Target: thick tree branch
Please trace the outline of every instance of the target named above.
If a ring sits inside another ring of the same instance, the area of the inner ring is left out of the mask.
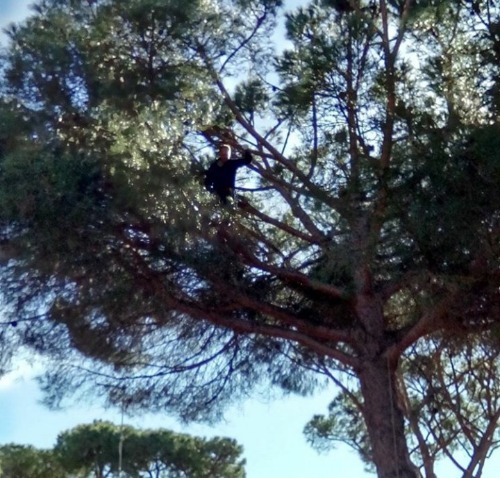
[[[234,331],[238,333],[261,335],[269,337],[280,338],[296,342],[309,348],[320,355],[335,359],[351,367],[355,367],[358,363],[356,359],[345,354],[332,347],[325,345],[298,331],[273,325],[250,322],[225,316],[190,303],[179,301],[171,296],[165,297],[165,301],[168,306],[187,314],[191,317],[206,320],[211,323]]]
[[[302,273],[277,267],[262,261],[249,251],[247,247],[227,230],[227,228],[221,227],[220,231],[221,237],[225,240],[232,250],[238,254],[248,262],[252,267],[256,267],[263,271],[270,273],[281,279],[286,283],[306,288],[312,291],[318,292],[333,299],[349,300],[350,296],[346,291],[331,285],[311,279],[306,275]]]
[[[127,261],[122,261],[123,265],[136,274],[139,273],[148,279],[146,283],[153,287],[158,295],[163,298],[167,306],[196,318],[199,318],[241,333],[261,333],[268,336],[275,336],[279,338],[295,337],[296,342],[306,345],[316,344],[317,350],[328,351],[338,357],[340,353],[331,345],[327,346],[321,343],[327,341],[333,343],[339,342],[352,343],[353,339],[349,333],[341,332],[327,327],[312,325],[305,320],[300,319],[286,310],[263,301],[254,299],[241,291],[229,287],[219,277],[213,278],[213,285],[221,294],[229,299],[229,303],[215,310],[208,307],[204,304],[194,302],[192,298],[174,284],[169,288],[156,271],[152,271],[140,253],[134,253],[134,263],[131,267]],[[241,307],[249,309],[267,316],[273,320],[293,328],[289,329],[285,327],[248,321],[230,316],[232,312],[236,312]],[[352,359],[341,353],[343,359],[351,363]]]
[[[414,324],[398,332],[398,339],[393,345],[388,348],[385,354],[391,362],[396,361],[409,346],[416,342],[419,338],[442,329],[445,325],[444,319],[448,316],[450,308],[457,298],[458,293],[450,293],[448,296],[441,300],[438,304],[428,311]]]

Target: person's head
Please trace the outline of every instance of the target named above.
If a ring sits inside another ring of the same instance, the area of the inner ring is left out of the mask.
[[[219,147],[219,158],[223,163],[231,158],[231,147],[227,144],[221,144]]]

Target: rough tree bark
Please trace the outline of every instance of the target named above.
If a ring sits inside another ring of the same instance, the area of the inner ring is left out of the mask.
[[[410,459],[404,432],[404,419],[402,411],[397,402],[397,393],[395,377],[395,367],[390,365],[387,359],[383,355],[364,362],[358,375],[364,400],[364,417],[372,447],[373,458],[379,478],[420,478],[421,475]]]

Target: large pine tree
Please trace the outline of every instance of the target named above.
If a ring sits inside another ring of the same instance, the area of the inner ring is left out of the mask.
[[[410,457],[405,432],[405,413],[396,379],[403,354],[421,340],[479,334],[494,347],[499,315],[499,223],[500,141],[498,80],[500,59],[499,9],[492,1],[316,0],[285,15],[287,45],[278,53],[272,49],[281,0],[167,0],[45,0],[37,3],[33,17],[8,31],[11,41],[2,64],[0,199],[4,295],[25,344],[55,359],[45,381],[48,401],[56,402],[66,393],[95,382],[105,386],[111,401],[139,407],[173,410],[190,419],[217,417],[224,404],[260,386],[277,385],[293,392],[309,392],[325,378],[351,377],[359,385],[358,403],[368,435],[370,455],[380,478],[420,476]],[[221,141],[232,143],[236,153],[250,147],[255,159],[249,171],[238,176],[247,190],[243,207],[224,208],[202,188],[202,171],[209,165],[210,147]],[[80,353],[88,360],[86,367],[74,367]]]

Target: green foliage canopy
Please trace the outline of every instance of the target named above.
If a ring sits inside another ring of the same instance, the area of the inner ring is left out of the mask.
[[[93,472],[97,478],[116,474],[120,469],[125,476],[138,477],[145,474],[159,478],[175,478],[181,476],[192,478],[207,478],[211,477],[230,478],[244,478],[244,460],[240,459],[242,448],[233,440],[225,438],[204,439],[161,429],[155,430],[139,430],[130,426],[118,426],[109,422],[97,421],[91,424],[80,425],[59,435],[54,450],[63,468],[69,473],[79,476],[88,476]],[[119,451],[121,442],[121,456]]]
[[[3,478],[67,478],[67,475],[52,452],[51,450],[38,450],[31,446],[9,444],[0,447],[0,473]]]
[[[47,450],[40,450],[33,447],[13,444],[0,446],[0,473],[3,478],[80,478],[116,476],[131,478],[146,476],[157,478],[245,478],[244,468],[245,460],[241,459],[242,449],[233,439],[216,437],[208,439],[177,433],[164,429],[142,430],[129,426],[118,426],[110,422],[96,421],[91,424],[84,424],[60,433],[53,449]]]
[[[31,19],[9,30],[11,43],[4,55],[1,110],[0,227],[3,260],[2,287],[9,311],[19,320],[18,336],[24,344],[55,359],[44,381],[48,401],[56,405],[63,395],[99,381],[111,402],[139,408],[169,409],[191,419],[216,417],[226,403],[264,385],[280,385],[284,390],[305,393],[343,372],[357,378],[361,411],[379,476],[417,477],[409,456],[396,377],[402,355],[420,340],[479,331],[491,340],[499,318],[499,174],[498,149],[499,11],[494,2],[382,0],[378,2],[315,0],[285,15],[288,47],[275,54],[270,43],[282,2],[274,0],[239,0],[180,2],[97,0],[93,1],[47,0],[39,2]],[[222,210],[200,186],[200,173],[207,165],[207,148],[222,140],[232,142],[237,152],[250,146],[256,158],[245,180],[254,191],[245,210]],[[88,359],[83,366],[73,366],[79,353]]]

